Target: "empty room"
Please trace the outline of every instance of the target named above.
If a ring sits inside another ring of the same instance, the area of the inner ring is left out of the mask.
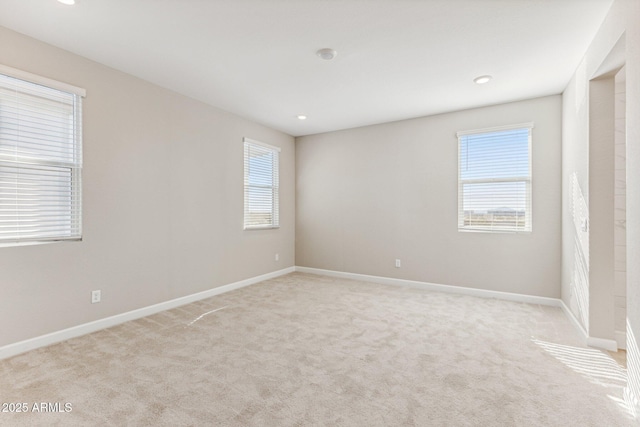
[[[0,0],[0,425],[269,426],[640,426],[640,23],[639,0]]]

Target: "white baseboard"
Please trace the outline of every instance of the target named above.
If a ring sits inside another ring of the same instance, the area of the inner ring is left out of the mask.
[[[7,358],[38,348],[43,347],[111,327],[129,321],[144,317],[187,304],[254,284],[266,280],[294,272],[296,268],[290,267],[284,269],[265,274],[218,287],[131,311],[69,328],[19,342],[0,347],[0,360]]]
[[[616,336],[617,348],[619,349],[626,350],[626,331],[617,331],[615,332]]]
[[[606,339],[593,337],[589,336],[585,329],[565,303],[561,299],[561,306],[565,314],[574,326],[584,341],[586,345],[593,347],[615,352],[620,348],[616,340]],[[626,336],[625,338],[625,344],[626,342]]]
[[[622,332],[616,332],[617,341],[605,339],[590,337],[563,301],[559,299],[471,288],[400,279],[343,272],[296,266],[283,269],[175,299],[69,328],[26,340],[0,347],[0,360],[8,358],[25,352],[111,327],[129,321],[137,319],[234,290],[297,271],[305,273],[365,281],[388,285],[405,286],[434,291],[466,295],[557,307],[561,307],[587,345],[613,351],[626,347],[626,334]]]
[[[364,281],[388,285],[401,286],[405,286],[434,291],[467,295],[488,298],[494,298],[504,300],[557,307],[561,307],[561,300],[556,298],[543,297],[512,293],[472,288],[455,286],[392,278],[351,273],[296,266],[296,271],[306,273],[335,277]]]
[[[561,301],[561,307],[563,311],[566,316],[570,321],[578,332],[585,343],[586,343],[589,337],[586,330],[573,313],[568,307],[563,300],[559,300]]]
[[[619,348],[617,342],[614,340],[590,337],[582,326],[561,299],[535,296],[472,288],[454,286],[376,276],[367,275],[343,272],[296,266],[296,271],[306,273],[364,281],[388,285],[405,286],[434,291],[467,295],[488,298],[494,298],[504,300],[557,307],[561,308],[579,333],[586,345],[610,351],[615,351]]]
[[[586,343],[589,346],[602,349],[609,351],[616,352],[618,351],[618,346],[616,340],[599,338],[593,337],[588,337]]]
[[[597,348],[615,352],[620,348],[618,344],[615,340],[599,338],[589,336],[585,329],[565,303],[561,299],[561,306],[565,314],[570,321],[581,336],[584,341],[586,345]],[[625,341],[626,343],[626,336]]]

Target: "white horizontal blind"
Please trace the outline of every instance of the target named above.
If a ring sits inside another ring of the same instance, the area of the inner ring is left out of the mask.
[[[0,74],[0,244],[15,243],[27,241],[80,240],[82,233],[81,208],[82,129],[81,99],[80,95]]]
[[[244,143],[244,229],[269,228],[279,228],[279,148],[245,138]]]
[[[458,132],[459,149],[458,229],[463,230],[521,232],[528,232],[532,231],[531,188],[531,134],[532,124],[525,124],[491,130],[464,132]]]

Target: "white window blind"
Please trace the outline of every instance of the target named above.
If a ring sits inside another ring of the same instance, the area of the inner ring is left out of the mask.
[[[46,86],[40,82],[53,82],[44,78],[38,78],[37,83],[5,74],[0,74],[0,245],[32,241],[79,240],[82,236],[81,203],[82,134],[81,99],[82,88],[72,92],[64,89],[71,87],[60,82],[57,88]],[[7,67],[1,67],[0,73],[6,73]],[[32,76],[26,73],[21,75]]]
[[[464,230],[511,232],[530,232],[532,228],[531,171],[531,139],[533,124],[525,124],[475,131],[458,132],[459,150],[458,223],[458,230]]]
[[[246,138],[244,138],[244,229],[275,228],[279,227],[279,148]]]

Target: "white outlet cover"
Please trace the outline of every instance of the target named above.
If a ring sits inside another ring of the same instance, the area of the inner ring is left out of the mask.
[[[91,292],[91,300],[92,304],[95,303],[99,303],[101,300],[101,292],[100,290],[96,290]]]

